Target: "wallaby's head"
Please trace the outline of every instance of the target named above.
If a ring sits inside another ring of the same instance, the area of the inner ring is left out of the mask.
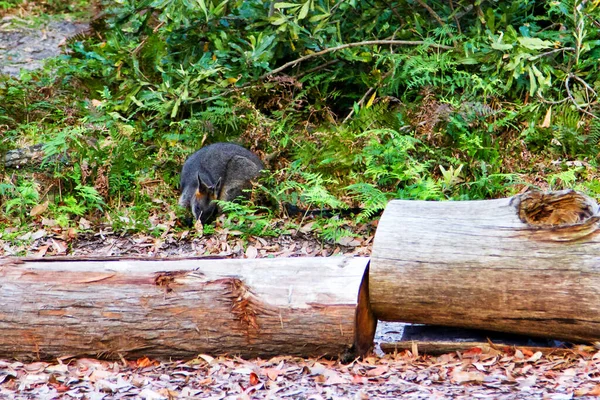
[[[204,224],[212,222],[216,216],[218,210],[218,205],[213,201],[218,199],[222,184],[221,178],[219,178],[217,182],[213,184],[209,184],[203,181],[199,174],[198,177],[198,188],[191,201],[191,209],[195,219],[200,221]]]

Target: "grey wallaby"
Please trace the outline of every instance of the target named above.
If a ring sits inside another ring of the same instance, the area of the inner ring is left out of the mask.
[[[196,220],[200,219],[203,224],[212,222],[219,212],[218,206],[213,200],[220,200],[231,201],[244,194],[243,190],[251,188],[251,180],[257,176],[264,167],[260,159],[252,152],[236,144],[230,143],[215,143],[202,148],[190,156],[186,161],[182,169],[180,182],[181,196],[179,200],[179,205],[186,208],[190,208]]]

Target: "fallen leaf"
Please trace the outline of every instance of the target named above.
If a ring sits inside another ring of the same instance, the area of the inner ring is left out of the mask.
[[[475,382],[484,382],[485,377],[482,373],[478,372],[473,372],[463,371],[458,368],[453,370],[451,378],[452,382],[460,384],[460,383]]]
[[[65,242],[63,241],[52,239],[52,246],[56,254],[62,254],[66,253],[68,247],[67,246]]]
[[[47,231],[43,229],[40,229],[31,235],[31,239],[34,240],[36,240],[46,236],[47,235]]]
[[[102,369],[95,369],[89,376],[90,381],[93,382],[98,382],[104,380],[110,379],[112,377],[112,373],[113,372]]]
[[[29,373],[35,373],[44,371],[48,366],[49,364],[45,362],[34,362],[28,364],[24,366],[24,370],[28,372]]]
[[[550,127],[552,111],[552,106],[549,106],[546,113],[543,121],[541,125],[539,126],[542,128],[548,128]]]
[[[82,217],[81,216],[78,223],[79,229],[83,230],[87,230],[91,229],[92,225],[91,222],[86,219]]]
[[[144,368],[152,366],[157,366],[161,364],[159,362],[155,360],[151,360],[147,357],[144,357],[137,360],[136,359],[136,363],[137,367],[142,368]]]
[[[534,375],[532,375],[524,379],[517,379],[519,387],[522,389],[529,388],[535,385],[537,381],[537,377]]]
[[[346,237],[339,238],[336,242],[342,246],[352,247],[356,247],[362,243],[356,239],[355,238],[350,236],[346,236]]]
[[[52,228],[53,227],[57,226],[57,222],[53,219],[51,219],[43,218],[41,222],[42,225],[45,226]]]
[[[166,398],[162,395],[156,391],[146,388],[140,392],[138,397],[142,398],[146,400],[162,400]]]
[[[256,248],[256,247],[249,245],[246,250],[245,255],[245,257],[249,259],[253,259],[257,258],[258,252],[258,251]]]
[[[535,362],[541,359],[543,355],[541,351],[538,351],[532,355],[525,361],[530,362]]]
[[[199,219],[195,221],[194,226],[194,230],[196,231],[196,235],[199,237],[202,237],[203,235],[203,225],[200,219]]]
[[[523,356],[528,357],[529,357],[533,356],[534,352],[530,350],[525,348],[522,348],[518,350],[520,350]],[[521,358],[523,357],[518,357]]]
[[[300,232],[305,233],[305,234],[311,232],[313,229],[314,224],[315,226],[315,221],[313,221],[306,224],[299,229]]]
[[[600,385],[597,385],[591,389],[578,389],[574,392],[575,396],[581,397],[586,396],[600,396]]]
[[[253,372],[251,372],[249,377],[249,381],[251,386],[255,386],[259,384],[260,382],[260,380],[257,374]]]
[[[48,208],[49,202],[48,200],[41,204],[39,204],[37,205],[32,208],[30,212],[30,216],[33,217],[40,215],[46,211]]]
[[[72,240],[76,238],[77,238],[78,234],[76,229],[72,227],[69,227],[65,233],[65,239]]]
[[[285,371],[282,370],[277,368],[263,368],[262,370],[261,368],[261,373],[267,376],[270,380],[275,381],[279,375],[285,374]]]
[[[479,347],[472,347],[463,353],[463,356],[466,357],[472,357],[476,355],[482,354],[482,349]]]
[[[371,377],[377,377],[386,373],[389,371],[389,367],[385,365],[381,365],[367,371],[366,376]]]

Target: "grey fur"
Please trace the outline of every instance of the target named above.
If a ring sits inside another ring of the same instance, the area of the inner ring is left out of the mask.
[[[219,212],[217,205],[212,201],[215,199],[229,201],[244,195],[243,190],[251,188],[251,180],[257,176],[264,167],[260,159],[252,152],[238,145],[231,143],[216,143],[202,148],[190,156],[186,161],[182,169],[180,182],[181,196],[179,200],[179,205],[186,208],[190,208],[195,218],[200,219],[202,223],[211,222]]]

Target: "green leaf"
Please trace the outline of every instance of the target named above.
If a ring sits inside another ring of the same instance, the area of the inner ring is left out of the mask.
[[[530,66],[528,69],[530,84],[530,88],[529,92],[530,96],[532,96],[536,93],[537,89],[537,85],[535,76],[534,72]]]
[[[460,64],[467,65],[475,65],[480,63],[480,61],[474,58],[464,58],[456,61],[460,63]]]
[[[321,14],[313,16],[309,18],[309,22],[317,22],[327,18],[332,14],[328,13],[323,13],[325,14]]]
[[[271,20],[271,24],[277,26],[282,25],[288,22],[288,18],[286,16],[282,16],[273,20]]]
[[[298,16],[298,20],[302,20],[302,19],[306,18],[307,15],[309,11],[311,3],[311,0],[307,0],[303,5]]]
[[[536,38],[522,37],[517,38],[520,45],[528,49],[532,50],[536,50],[545,49],[553,47],[553,42]]]
[[[196,0],[198,4],[198,5],[203,12],[205,16],[207,19],[208,21],[208,11],[206,5],[205,0]]]
[[[300,5],[292,3],[282,2],[278,2],[280,3],[275,3],[274,8],[280,9],[291,8],[299,8],[300,6]]]
[[[490,45],[493,49],[502,51],[509,50],[513,48],[513,45],[511,44],[507,44],[498,42],[494,42]]]

